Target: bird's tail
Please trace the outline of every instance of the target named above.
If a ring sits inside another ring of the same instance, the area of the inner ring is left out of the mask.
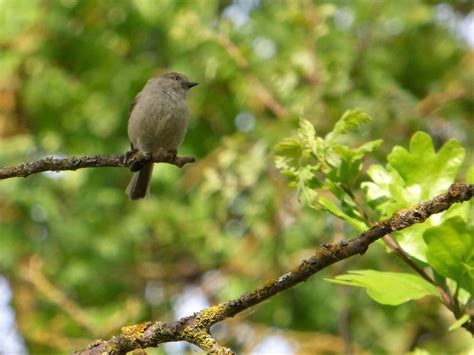
[[[130,200],[135,200],[143,198],[150,195],[150,182],[154,164],[152,163],[148,163],[143,166],[144,167],[134,174],[126,190],[126,194],[127,194]]]

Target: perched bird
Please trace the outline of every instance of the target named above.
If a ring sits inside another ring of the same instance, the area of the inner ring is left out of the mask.
[[[135,98],[129,110],[128,135],[132,145],[132,149],[136,149],[147,152],[157,152],[161,148],[168,151],[177,149],[184,137],[188,126],[187,90],[199,84],[188,80],[185,75],[173,72],[163,74],[150,79],[142,90]],[[146,163],[133,177],[125,191],[131,201],[142,198],[149,195],[153,163]]]

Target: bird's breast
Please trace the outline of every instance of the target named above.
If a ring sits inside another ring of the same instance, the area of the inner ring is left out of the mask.
[[[135,148],[145,151],[157,151],[161,148],[166,150],[177,149],[183,139],[187,129],[188,121],[188,113],[186,100],[166,95],[162,95],[159,97],[146,97],[139,101],[134,108],[130,116],[129,125],[129,137]]]

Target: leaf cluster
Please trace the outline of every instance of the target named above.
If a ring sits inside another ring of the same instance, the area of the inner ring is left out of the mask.
[[[325,210],[344,220],[357,230],[362,231],[368,228],[364,218],[358,210],[353,190],[354,184],[362,168],[363,158],[381,144],[383,140],[376,140],[368,142],[356,148],[349,147],[344,141],[348,132],[357,128],[363,123],[369,121],[369,116],[359,109],[353,109],[345,112],[335,125],[333,130],[323,138],[317,136],[314,127],[308,120],[301,118],[297,138],[286,138],[276,146],[275,151],[277,168],[290,179],[290,185],[296,187],[299,199],[312,208]],[[339,205],[326,196],[328,191],[336,199]]]
[[[333,130],[323,138],[316,136],[314,127],[308,120],[301,119],[297,138],[286,138],[276,146],[276,167],[289,178],[289,184],[295,188],[301,201],[314,209],[326,211],[343,220],[358,230],[366,230],[371,223],[367,216],[374,211],[379,218],[386,217],[415,203],[446,190],[455,180],[464,159],[465,151],[457,140],[449,140],[436,153],[431,137],[425,132],[416,132],[410,140],[410,151],[400,146],[395,146],[387,157],[387,167],[376,164],[369,165],[366,178],[372,181],[362,181],[358,187],[355,183],[362,171],[362,158],[382,144],[381,140],[370,141],[357,148],[351,149],[340,141],[348,131],[369,120],[368,116],[358,109],[345,112]],[[381,304],[396,305],[428,295],[435,296],[449,308],[457,320],[466,314],[468,305],[473,296],[474,244],[474,230],[469,217],[472,212],[472,204],[456,205],[448,211],[425,222],[393,234],[402,251],[414,259],[422,269],[426,268],[434,275],[434,279],[418,275],[370,270],[359,270],[328,280],[336,283],[366,288],[369,296]],[[355,198],[356,188],[364,192],[368,207]],[[335,202],[326,197],[328,192]],[[364,210],[370,206],[372,211]]]

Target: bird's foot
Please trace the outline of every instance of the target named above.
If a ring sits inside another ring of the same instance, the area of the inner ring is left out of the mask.
[[[173,157],[176,157],[177,155],[177,149],[172,149],[168,151],[171,155],[172,154]]]
[[[176,161],[177,155],[177,149],[170,149],[172,150],[168,150],[168,154],[170,154],[172,158],[173,161]]]
[[[130,171],[135,172],[141,170],[146,163],[147,162],[142,160],[134,161],[132,160],[143,158],[143,157],[142,153],[141,155],[138,149],[133,149],[126,153],[127,158],[133,161],[130,166]]]

